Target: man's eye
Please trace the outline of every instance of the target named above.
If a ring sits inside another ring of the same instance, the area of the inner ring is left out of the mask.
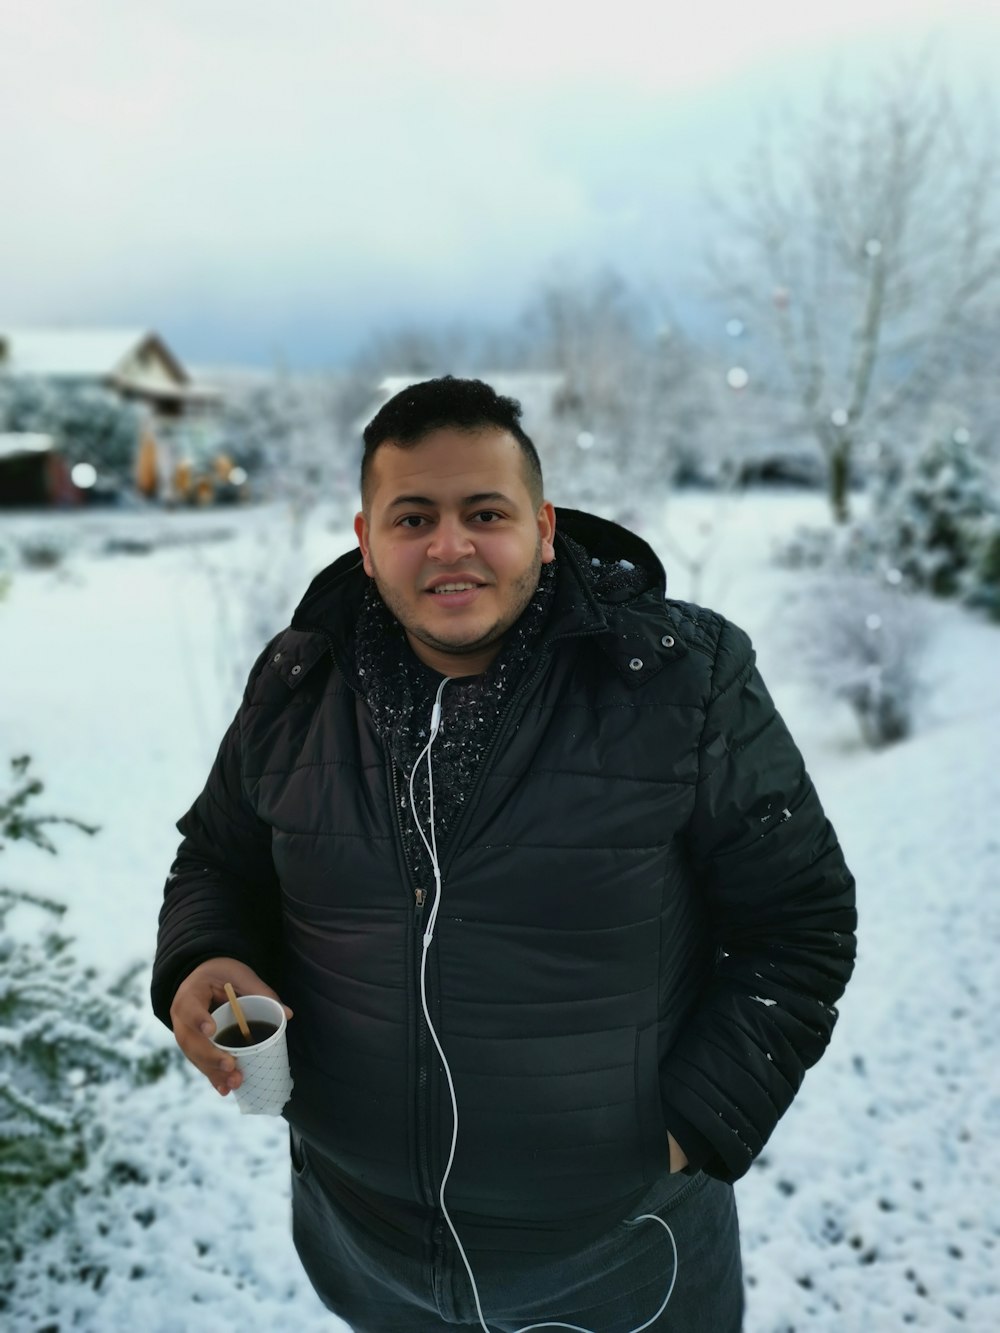
[[[475,515],[478,521],[488,524],[499,520],[502,516],[496,511],[488,511],[480,511]]]
[[[417,528],[423,525],[425,521],[424,517],[419,515],[407,515],[399,520],[399,525],[409,528]]]

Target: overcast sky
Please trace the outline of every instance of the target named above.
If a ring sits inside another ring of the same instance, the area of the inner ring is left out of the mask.
[[[935,34],[957,79],[996,78],[1000,61],[1000,7],[995,0],[833,0],[822,14],[800,0],[602,0],[504,0],[503,4],[448,0],[240,0],[162,0],[145,7],[128,0],[0,0],[0,327],[30,324],[123,324],[157,328],[187,362],[319,365],[343,361],[373,331],[400,322],[503,321],[558,264],[584,270],[608,263],[663,285],[683,310],[696,298],[698,245],[706,221],[700,183],[707,168],[722,184],[763,110],[780,98],[793,110],[815,95],[834,59],[853,66]]]

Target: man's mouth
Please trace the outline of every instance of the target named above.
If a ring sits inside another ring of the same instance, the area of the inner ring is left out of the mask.
[[[462,592],[476,588],[482,585],[467,581],[456,581],[437,585],[428,590],[435,595]]]

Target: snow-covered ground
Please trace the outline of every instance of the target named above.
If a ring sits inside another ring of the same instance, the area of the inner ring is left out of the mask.
[[[763,493],[734,500],[683,494],[671,501],[651,537],[670,570],[670,593],[711,604],[751,631],[766,678],[801,747],[859,883],[860,953],[831,1046],[739,1191],[748,1292],[747,1333],[865,1333],[899,1328],[997,1330],[1000,1326],[1000,1081],[993,1035],[1000,1009],[1000,764],[1000,630],[953,606],[930,606],[924,688],[914,738],[879,754],[864,750],[847,707],[812,694],[788,645],[789,594],[804,578],[769,563],[771,540],[823,511],[818,497]],[[47,788],[40,806],[103,826],[96,838],[57,829],[58,858],[15,843],[4,855],[4,881],[71,901],[64,927],[78,937],[80,957],[113,974],[152,956],[162,883],[178,838],[173,824],[200,789],[225,724],[238,702],[237,680],[265,639],[247,630],[243,607],[264,592],[290,611],[312,574],[353,542],[345,517],[315,514],[301,549],[295,549],[280,511],[264,508],[236,514],[18,515],[0,519],[0,544],[57,531],[70,549],[62,568],[16,572],[0,611],[0,761],[26,751]],[[150,1179],[123,1183],[89,1242],[105,1275],[99,1287],[53,1283],[36,1262],[24,1266],[24,1296],[8,1327],[175,1333],[230,1326],[245,1333],[342,1328],[319,1304],[300,1273],[289,1236],[284,1123],[240,1118],[234,1106],[179,1070],[159,1082],[109,1104],[122,1154]],[[157,548],[145,554],[107,554],[107,537],[152,536]],[[696,587],[684,561],[708,551]],[[170,1040],[150,1016],[145,1022],[154,1041]]]

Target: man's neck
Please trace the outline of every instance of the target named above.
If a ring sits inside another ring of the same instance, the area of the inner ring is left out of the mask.
[[[406,637],[411,649],[418,660],[440,674],[452,678],[479,675],[486,671],[503,647],[503,638],[470,653],[449,653],[426,644],[407,632]]]

